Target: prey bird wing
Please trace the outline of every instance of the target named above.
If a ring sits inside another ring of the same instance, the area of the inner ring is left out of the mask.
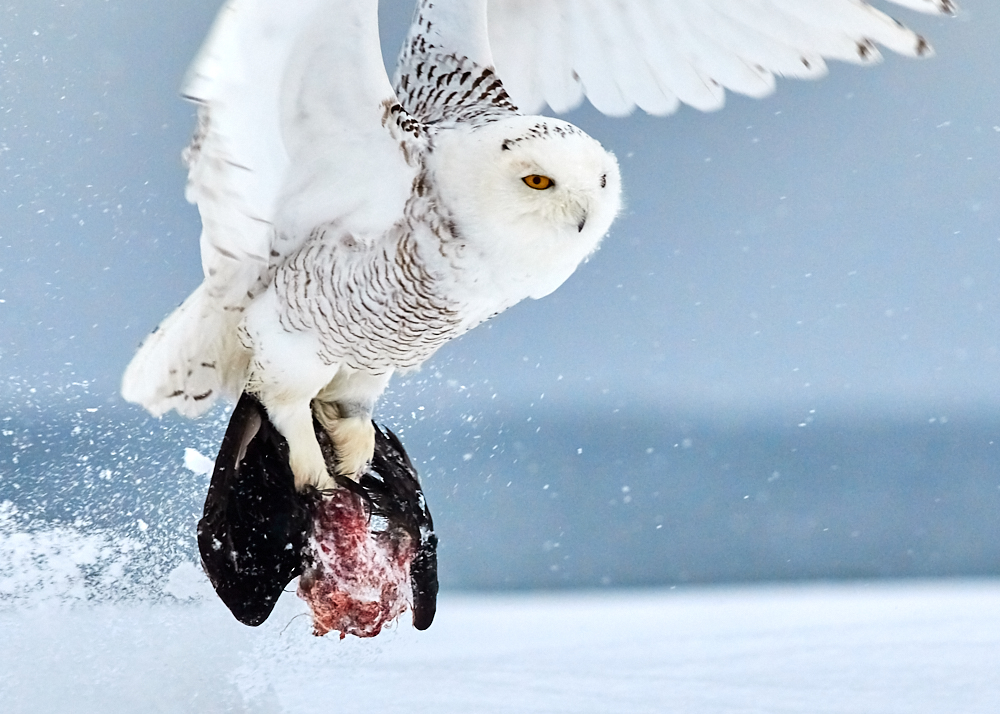
[[[404,159],[405,144],[413,139],[398,128],[399,115],[386,116],[387,106],[395,103],[379,50],[377,25],[368,20],[375,0],[301,0],[291,3],[268,0],[230,0],[222,9],[186,80],[182,95],[198,105],[199,126],[184,156],[189,170],[187,198],[198,206],[202,218],[201,253],[205,280],[145,341],[123,377],[122,395],[158,416],[172,409],[191,417],[205,412],[220,394],[236,399],[243,389],[251,356],[237,337],[237,328],[249,304],[269,286],[275,266],[299,247],[316,225],[332,220],[383,225],[399,216],[414,173]]]
[[[586,97],[601,113],[623,117],[638,107],[651,114],[666,116],[683,104],[707,111],[722,108],[726,90],[763,98],[775,89],[775,77],[818,78],[826,74],[828,58],[867,65],[880,59],[878,45],[907,56],[927,56],[933,51],[924,38],[862,0],[488,0],[490,43],[498,71],[515,103],[530,114],[548,104],[557,114],[572,109]],[[898,5],[927,13],[954,14],[954,0],[890,0]]]

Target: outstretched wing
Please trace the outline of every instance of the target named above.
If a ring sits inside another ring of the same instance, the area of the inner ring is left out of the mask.
[[[189,171],[187,199],[198,206],[202,219],[201,250],[206,289],[232,311],[241,311],[248,301],[247,293],[265,279],[273,233],[273,220],[278,193],[289,162],[280,127],[281,88],[284,72],[310,10],[308,2],[292,6],[255,0],[231,0],[223,6],[206,41],[192,65],[182,90],[182,96],[198,105],[198,127],[185,156]]]
[[[274,266],[297,249],[318,225],[336,221],[359,236],[382,230],[400,217],[416,171],[408,163],[419,128],[399,111],[382,61],[378,35],[377,0],[230,0],[222,9],[185,82],[184,96],[199,105],[199,125],[185,156],[189,167],[188,198],[197,204],[202,218],[201,251],[205,282],[144,343],[123,376],[123,396],[159,415],[173,408],[190,417],[204,412],[221,392],[234,396],[242,392],[248,358],[235,333],[245,308],[269,284]]]
[[[289,234],[334,217],[353,208],[327,194],[324,208],[308,209],[318,189],[330,193],[331,186],[316,187],[302,196],[303,182],[316,184],[317,172],[328,174],[337,185],[339,174],[351,174],[351,185],[371,177],[384,190],[386,177],[396,166],[400,155],[398,140],[386,130],[387,110],[396,102],[382,63],[377,26],[377,0],[301,0],[291,3],[274,0],[232,0],[223,8],[210,35],[190,71],[183,95],[199,105],[199,129],[187,154],[189,173],[188,199],[197,203],[203,220],[201,248],[206,280],[241,303],[261,279],[261,270],[295,248],[304,236]],[[275,224],[284,219],[293,225],[277,225],[285,235],[276,235]]]
[[[726,89],[757,98],[774,91],[775,77],[816,78],[826,74],[826,58],[864,64],[879,61],[878,44],[903,55],[925,56],[933,52],[926,40],[862,0],[488,0],[490,42],[498,71],[515,102],[526,112],[537,112],[546,102],[556,113],[571,110],[586,96],[597,109],[608,115],[626,115],[638,107],[652,114],[670,114],[682,103],[707,111],[722,107]],[[954,14],[954,0],[888,0],[927,13]]]

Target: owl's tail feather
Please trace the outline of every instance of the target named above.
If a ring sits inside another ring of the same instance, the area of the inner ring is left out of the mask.
[[[196,417],[206,412],[220,395],[235,399],[242,392],[251,355],[238,339],[237,329],[242,313],[224,310],[219,301],[210,298],[204,284],[197,289],[147,337],[126,369],[122,383],[122,396],[128,401],[139,404],[155,416],[160,416],[172,409],[187,417]]]

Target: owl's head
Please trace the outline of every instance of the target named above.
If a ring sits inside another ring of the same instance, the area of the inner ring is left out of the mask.
[[[429,160],[440,199],[453,218],[465,253],[474,260],[482,256],[483,278],[518,300],[528,296],[538,298],[553,292],[599,244],[621,207],[621,180],[616,158],[595,140],[573,125],[554,118],[517,116],[476,127],[463,126],[438,133]]]

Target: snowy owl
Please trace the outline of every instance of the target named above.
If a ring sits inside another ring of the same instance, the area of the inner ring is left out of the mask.
[[[726,89],[758,97],[773,92],[776,76],[815,78],[826,72],[825,58],[870,64],[879,58],[877,45],[914,57],[931,53],[927,41],[861,0],[420,0],[391,84],[380,54],[376,0],[228,0],[192,68],[183,94],[199,106],[199,126],[185,157],[189,168],[188,198],[200,207],[204,282],[147,338],[124,374],[122,395],[158,416],[173,408],[186,416],[199,416],[221,395],[255,394],[286,441],[297,488],[327,488],[334,484],[313,430],[314,416],[336,445],[338,475],[357,477],[373,455],[371,413],[393,372],[416,368],[440,346],[525,298],[551,294],[597,247],[620,209],[621,183],[617,161],[597,141],[564,120],[531,114],[546,104],[557,113],[571,109],[586,97],[604,114],[625,115],[637,108],[665,115],[684,103],[706,111],[721,107]],[[952,0],[890,0],[914,10],[952,14]]]

